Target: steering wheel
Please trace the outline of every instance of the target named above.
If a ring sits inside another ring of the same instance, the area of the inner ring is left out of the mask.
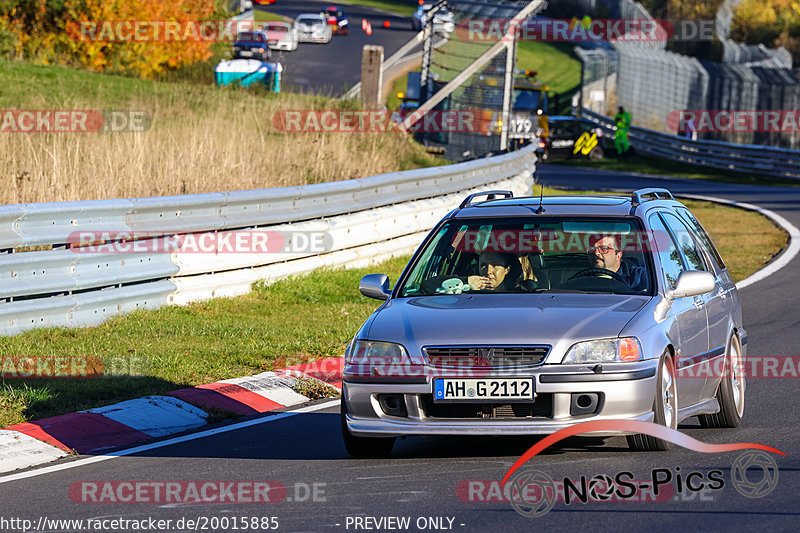
[[[597,267],[588,268],[578,272],[569,278],[569,280],[585,277],[593,276],[597,277],[601,277],[606,276],[611,278],[628,286],[628,284],[623,277],[616,272],[611,271],[606,269]]]

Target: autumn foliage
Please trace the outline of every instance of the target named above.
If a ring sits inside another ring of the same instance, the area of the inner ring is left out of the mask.
[[[207,60],[212,56],[210,41],[189,40],[176,42],[150,41],[105,42],[80,39],[77,33],[81,23],[111,21],[202,21],[226,18],[224,3],[202,0],[0,0],[0,56],[23,59],[45,64],[64,64],[83,67],[96,71],[122,73],[144,78],[156,78],[171,70]]]
[[[764,44],[769,47],[783,46],[793,54],[795,64],[800,63],[800,0],[744,0],[738,7],[731,25],[731,37],[736,41],[751,44]]]

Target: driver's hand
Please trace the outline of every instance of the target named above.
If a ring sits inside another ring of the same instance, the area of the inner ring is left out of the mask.
[[[491,282],[488,277],[474,275],[468,277],[468,283],[472,290],[490,289],[492,286]]]

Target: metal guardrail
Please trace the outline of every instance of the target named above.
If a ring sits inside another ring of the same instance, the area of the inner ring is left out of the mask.
[[[678,136],[654,131],[635,126],[630,129],[629,138],[632,146],[637,152],[695,165],[753,174],[785,178],[800,179],[800,151],[759,145],[749,145],[707,140],[693,140]],[[613,133],[616,129],[612,118],[584,109],[582,111],[582,116],[596,123],[606,131]]]
[[[275,279],[338,264],[353,266],[412,252],[444,213],[457,206],[466,194],[490,187],[514,190],[518,194],[530,194],[536,155],[530,148],[500,156],[442,167],[413,170],[346,181],[296,187],[177,196],[0,206],[0,331],[0,335],[14,334],[36,327],[90,325],[131,310],[245,293],[254,281]],[[177,242],[175,235],[243,231],[255,228],[273,231],[326,232],[331,246],[323,253],[303,252],[251,253],[189,253],[164,246],[164,240]],[[143,252],[82,252],[69,247],[71,242],[84,241],[76,232],[109,232],[103,243],[119,243],[123,236],[146,231],[147,239],[141,240]],[[161,247],[147,247],[154,237],[161,239]]]

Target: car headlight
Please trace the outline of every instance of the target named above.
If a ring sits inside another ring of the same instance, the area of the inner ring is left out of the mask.
[[[641,347],[638,339],[631,337],[629,338],[607,339],[582,342],[573,345],[562,362],[564,364],[628,362],[641,360]]]
[[[345,355],[345,361],[349,364],[409,364],[410,360],[406,351],[402,345],[393,343],[385,342],[361,340],[355,340],[348,348]]]

